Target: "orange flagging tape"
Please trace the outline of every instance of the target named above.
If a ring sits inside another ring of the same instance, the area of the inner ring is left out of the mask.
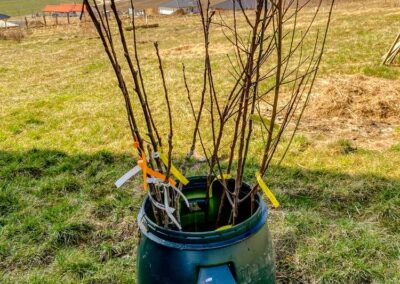
[[[148,186],[147,177],[149,174],[150,176],[164,181],[166,178],[166,176],[148,167],[147,161],[145,153],[142,149],[140,149],[138,141],[135,139],[133,146],[135,148],[140,150],[141,156],[139,156],[138,165],[142,170],[143,172],[143,184],[144,190],[147,190],[147,184]],[[169,178],[168,181],[172,186],[176,186],[176,182],[173,179]]]
[[[161,180],[165,180],[166,178],[166,176],[148,167],[146,162],[143,163],[143,159],[140,159],[138,162],[139,168],[140,166],[143,171],[144,174],[146,171],[146,179],[144,176],[144,180],[146,180],[146,190],[147,188],[147,175],[149,175],[153,177]],[[176,186],[176,182],[172,179],[170,177],[168,181],[171,185]]]

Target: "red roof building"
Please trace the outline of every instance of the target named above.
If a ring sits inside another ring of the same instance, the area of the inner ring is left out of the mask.
[[[86,11],[86,9],[83,10],[83,4],[61,4],[57,5],[46,5],[42,10],[42,12],[47,13],[73,13],[73,12],[77,13],[81,13],[82,11]]]

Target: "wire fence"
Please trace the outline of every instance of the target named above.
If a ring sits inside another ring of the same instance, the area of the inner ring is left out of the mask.
[[[30,16],[40,14],[44,6],[48,4],[75,3],[79,4],[82,3],[82,0],[0,0],[0,14],[6,14],[14,17],[23,16]],[[372,2],[380,2],[380,3],[396,7],[400,7],[400,0],[336,0],[336,4],[359,3],[364,3],[367,5]],[[140,4],[146,6],[152,6],[151,3],[157,4],[164,1],[156,0],[133,0],[134,4]],[[121,7],[130,6],[130,0],[116,0],[117,6],[121,4]],[[220,2],[224,0],[212,0],[212,2]],[[318,2],[321,0],[310,0],[313,2]],[[308,0],[300,0],[300,2],[305,1],[310,1]]]

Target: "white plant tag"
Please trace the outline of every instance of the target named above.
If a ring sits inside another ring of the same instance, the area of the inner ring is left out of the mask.
[[[119,179],[115,182],[115,186],[118,188],[120,187],[127,181],[139,172],[140,172],[141,168],[139,166],[135,166],[134,168],[130,170]]]

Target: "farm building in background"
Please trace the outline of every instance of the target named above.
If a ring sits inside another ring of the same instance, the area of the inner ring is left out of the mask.
[[[9,20],[10,16],[4,14],[0,14],[0,28],[7,28],[18,27],[19,25],[19,24],[11,22],[8,22],[8,18]]]
[[[196,12],[198,7],[197,2],[196,0],[172,0],[172,1],[160,4],[159,9],[158,7],[159,14],[164,15],[170,15],[174,13],[179,10],[181,10],[185,13],[192,13]]]
[[[3,14],[0,13],[0,20],[6,20],[10,18],[10,16]]]
[[[42,10],[43,13],[46,13],[51,15],[52,16],[61,16],[76,17],[81,16],[81,13],[86,11],[86,9],[83,4],[61,4],[57,5],[46,5]]]
[[[129,16],[140,17],[145,15],[145,10],[141,9],[134,9],[134,10],[131,8],[129,8],[128,11]]]
[[[19,24],[11,22],[7,22],[7,21],[0,20],[0,28],[10,28],[19,27]]]
[[[240,10],[243,7],[244,10],[252,10],[256,9],[257,3],[257,1],[255,0],[241,0],[241,6],[240,4],[238,0],[235,0],[235,10]],[[226,0],[224,1],[214,5],[212,5],[212,9],[215,10],[233,10],[234,6],[234,0]],[[270,5],[270,4],[268,1],[267,4],[268,8]]]

